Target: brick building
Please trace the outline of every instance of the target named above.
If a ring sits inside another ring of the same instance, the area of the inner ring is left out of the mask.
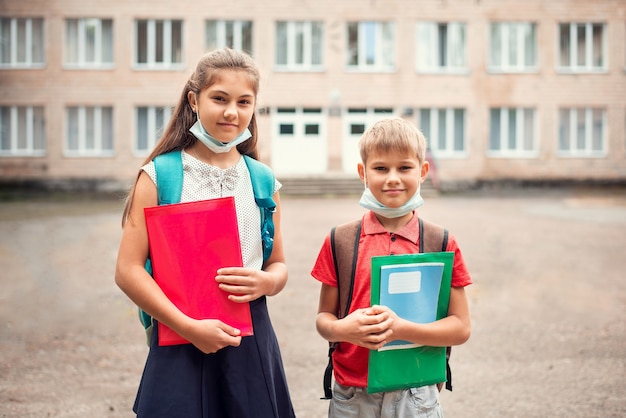
[[[258,104],[261,158],[275,169],[279,178],[356,178],[357,140],[365,128],[379,117],[395,115],[410,119],[427,135],[443,186],[507,180],[625,182],[626,176],[626,2],[617,0],[584,1],[576,0],[423,0],[318,1],[276,0],[269,3],[247,0],[226,3],[211,1],[176,1],[0,0],[0,179],[4,182],[32,180],[52,184],[71,181],[129,185],[167,120],[185,82],[203,51],[224,46],[247,50],[260,65],[262,81]]]

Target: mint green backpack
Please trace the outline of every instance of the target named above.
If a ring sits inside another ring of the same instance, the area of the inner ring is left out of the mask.
[[[275,183],[275,176],[271,169],[262,163],[244,154],[244,159],[250,174],[255,201],[260,210],[261,220],[260,224],[263,249],[263,257],[264,263],[272,253],[274,232],[273,214],[277,206],[273,198]],[[154,160],[159,205],[180,203],[183,181],[183,169],[181,151],[177,150],[157,156]],[[139,308],[139,318],[146,331],[149,345],[152,326],[152,317]],[[149,257],[144,268],[152,275],[151,261]]]

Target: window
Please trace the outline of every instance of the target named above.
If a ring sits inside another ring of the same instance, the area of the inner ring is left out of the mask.
[[[365,130],[379,120],[388,117],[397,115],[393,108],[370,108],[362,107],[358,108],[348,108],[342,117],[342,121],[344,128],[344,133],[342,143],[342,171],[354,176],[356,166],[361,160],[358,143]]]
[[[425,136],[429,147],[435,155],[448,157],[453,156],[464,156],[466,151],[466,144],[465,109],[459,108],[424,108],[419,110],[418,122],[418,126]]]
[[[417,70],[420,72],[458,72],[466,70],[466,26],[462,23],[419,22],[417,25]]]
[[[113,151],[113,111],[112,107],[102,107],[77,106],[66,108],[67,121],[66,150],[68,155],[77,156],[88,156],[111,155]]]
[[[253,35],[253,23],[250,21],[224,20],[207,20],[205,23],[205,41],[207,50],[212,50],[227,47],[234,49],[243,51],[253,56],[253,47],[252,43]]]
[[[323,48],[322,44],[323,28],[323,23],[309,21],[301,22],[288,22],[280,21],[276,23],[276,51],[275,64],[279,70],[295,71],[310,70],[322,70],[322,54]]]
[[[529,108],[492,108],[490,111],[490,132],[489,149],[490,153],[506,156],[513,156],[515,157],[533,155],[536,153],[536,132],[535,109]]]
[[[46,146],[45,131],[44,108],[40,106],[2,106],[0,109],[0,155],[19,156],[39,156],[44,155]]]
[[[607,125],[605,109],[597,108],[565,108],[559,110],[559,144],[558,149],[560,154],[564,156],[587,157],[604,156],[606,151],[606,133]]]
[[[139,67],[144,68],[167,68],[182,65],[183,61],[182,53],[183,49],[182,42],[182,20],[138,20],[136,23],[136,51],[135,64]]]
[[[390,117],[394,115],[394,110],[391,108],[348,108],[345,120],[347,128],[347,132],[352,136],[361,136],[369,126],[381,119],[386,117]]]
[[[323,113],[321,108],[276,108],[276,120],[278,128],[278,136],[285,137],[297,136],[301,138],[311,137],[320,135],[321,125],[323,122]]]
[[[163,133],[165,128],[171,119],[172,111],[172,107],[157,107],[151,106],[149,107],[138,107],[136,110],[136,143],[135,147],[136,151],[143,153],[153,149],[156,143]]]
[[[67,19],[65,26],[65,36],[64,65],[81,68],[90,68],[111,67],[113,64],[113,21],[109,19],[85,18],[87,19]]]
[[[271,122],[273,135],[271,143],[271,151],[272,167],[279,175],[301,175],[322,174],[326,172],[328,163],[327,116],[325,110],[319,107],[292,107],[274,108],[271,113]],[[295,155],[301,155],[305,158],[294,158]]]
[[[565,71],[580,72],[601,71],[607,69],[606,58],[606,28],[604,24],[598,23],[563,23],[559,25],[559,70]]]
[[[0,68],[42,68],[45,62],[45,54],[44,23],[43,18],[14,18],[2,17],[0,20]]]
[[[395,71],[395,43],[394,24],[389,22],[368,22],[349,22],[347,26],[347,37],[348,41],[347,50],[347,65],[349,69],[369,71]]]
[[[516,72],[533,71],[537,70],[537,50],[536,25],[532,23],[492,23],[490,29],[490,37],[489,68],[494,71],[509,72]]]

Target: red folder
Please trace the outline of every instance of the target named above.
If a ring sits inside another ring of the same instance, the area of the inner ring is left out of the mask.
[[[228,300],[228,294],[220,289],[215,279],[217,270],[222,267],[236,267],[243,266],[235,205],[233,196],[200,201],[151,207],[144,209],[154,279],[169,299],[185,314],[196,319],[218,319],[240,330],[242,336],[253,335],[253,330],[249,303],[236,303]],[[165,325],[158,323],[159,345],[163,346],[190,343]]]

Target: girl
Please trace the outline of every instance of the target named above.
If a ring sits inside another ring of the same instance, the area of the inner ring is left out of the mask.
[[[153,327],[149,353],[133,409],[138,417],[238,417],[294,417],[278,344],[266,307],[266,297],[278,294],[286,285],[287,275],[280,225],[279,181],[275,182],[273,199],[276,203],[274,240],[271,254],[264,263],[259,209],[255,203],[250,175],[243,154],[257,159],[257,132],[255,111],[260,75],[255,63],[247,54],[227,49],[210,52],[202,57],[184,88],[171,120],[163,136],[145,162],[127,199],[123,217],[123,231],[115,274],[116,283],[137,306],[192,343],[183,345],[158,346],[158,327]],[[218,320],[196,320],[185,315],[172,304],[143,267],[150,253],[143,208],[158,205],[155,170],[152,160],[157,156],[175,150],[182,150],[183,178],[181,202],[186,202],[234,195],[241,240],[243,267],[223,266],[215,278],[221,289],[229,293],[231,300],[242,303],[250,302],[255,335],[242,338],[238,330]]]

